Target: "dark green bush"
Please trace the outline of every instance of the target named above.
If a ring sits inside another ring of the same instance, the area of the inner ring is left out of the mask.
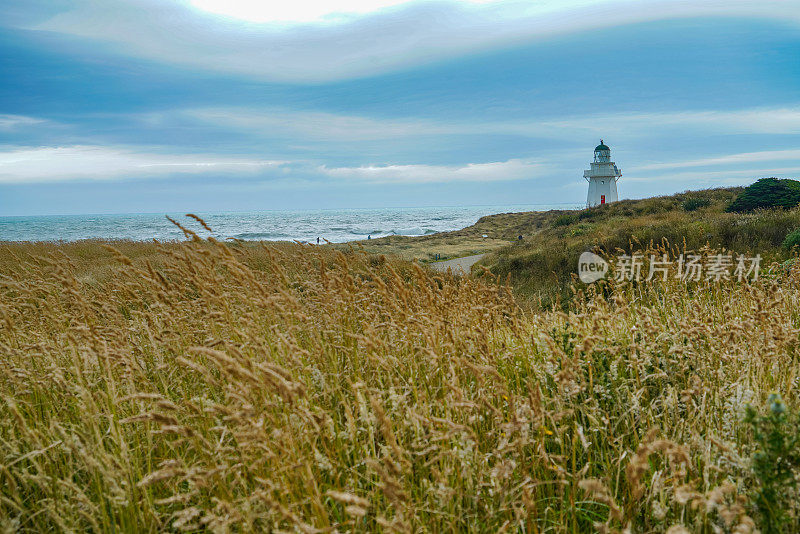
[[[554,220],[553,225],[557,227],[562,226],[566,226],[576,222],[578,218],[575,214],[570,214],[569,213],[560,215]]]
[[[705,198],[696,198],[689,198],[683,201],[681,205],[684,210],[688,212],[694,211],[700,208],[709,206],[711,203],[711,201]]]
[[[800,229],[796,229],[788,234],[783,242],[783,248],[789,250],[796,246],[800,246]]]
[[[794,207],[800,204],[800,182],[790,179],[762,178],[742,191],[732,203],[727,207],[726,211],[739,213],[752,211],[761,208],[781,208],[786,209]]]

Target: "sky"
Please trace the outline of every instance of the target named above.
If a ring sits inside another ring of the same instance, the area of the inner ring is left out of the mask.
[[[250,211],[254,210],[522,204],[577,204],[585,201],[587,185],[582,176],[600,139],[604,139],[623,174],[618,185],[620,198],[638,198],[713,187],[747,184],[766,176],[800,178],[800,0],[523,0],[362,0],[269,2],[246,0],[4,0],[0,6],[0,215]]]

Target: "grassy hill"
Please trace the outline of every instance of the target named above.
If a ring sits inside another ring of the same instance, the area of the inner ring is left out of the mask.
[[[627,250],[667,242],[674,247],[696,250],[705,245],[738,253],[760,253],[766,263],[785,260],[792,254],[781,246],[788,234],[800,227],[800,209],[761,210],[748,213],[735,213],[726,211],[745,188],[733,187],[684,192],[672,195],[638,200],[625,200],[589,209],[497,214],[483,217],[476,224],[460,230],[419,237],[396,236],[361,242],[356,245],[371,253],[397,255],[405,259],[432,260],[437,253],[444,259],[480,253],[490,253],[474,269],[485,267],[501,278],[510,280],[519,299],[524,302],[548,305],[559,299],[568,299],[571,294],[570,286],[580,253],[597,247],[613,255],[617,249]]]
[[[553,225],[556,220],[575,212],[568,210],[553,210],[544,212],[527,212],[495,214],[482,217],[473,225],[462,229],[423,236],[393,236],[356,242],[355,246],[362,248],[368,253],[379,254],[392,254],[408,260],[416,259],[425,262],[434,260],[435,253],[443,260],[475,254],[490,252],[517,242],[520,234],[526,239]],[[341,249],[349,248],[351,244],[335,245]]]
[[[743,189],[737,187],[680,193],[675,195],[638,200],[625,200],[587,210],[553,210],[541,212],[525,212],[497,214],[482,217],[473,225],[459,230],[415,237],[393,236],[365,241],[356,242],[355,245],[370,253],[397,255],[404,259],[416,259],[424,262],[433,260],[435,254],[439,254],[442,260],[480,253],[493,252],[503,248],[506,254],[514,250],[521,251],[542,245],[542,239],[547,237],[570,238],[582,235],[592,235],[595,230],[607,230],[618,227],[624,235],[624,229],[656,223],[664,220],[666,214],[683,214],[688,220],[699,215],[721,214],[730,203]],[[348,248],[349,244],[336,247]]]
[[[715,249],[725,249],[738,254],[761,254],[766,264],[791,257],[791,251],[781,247],[788,234],[800,227],[800,209],[782,210],[762,210],[749,213],[727,213],[726,209],[743,189],[737,187],[680,193],[675,195],[638,200],[626,200],[585,210],[563,213],[522,242],[496,250],[481,262],[499,277],[510,279],[519,296],[529,300],[542,300],[547,305],[556,297],[566,298],[570,294],[568,286],[576,270],[578,257],[582,252],[596,248],[613,255],[619,250],[630,251],[664,243],[680,249],[697,250],[707,245]]]

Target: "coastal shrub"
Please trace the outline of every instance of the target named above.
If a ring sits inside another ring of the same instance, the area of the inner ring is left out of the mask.
[[[648,215],[667,212],[676,209],[676,203],[673,197],[653,197],[655,198],[644,199],[640,201],[631,202],[630,211],[637,216]]]
[[[786,235],[782,245],[784,249],[790,250],[797,246],[800,246],[800,228],[798,228]]]
[[[740,213],[753,211],[757,209],[780,208],[785,209],[792,208],[800,204],[800,182],[791,179],[763,178],[743,190],[726,209],[726,211]]]
[[[710,199],[695,197],[687,199],[681,203],[683,210],[689,212],[697,210],[697,209],[709,206],[711,203]]]
[[[553,222],[553,226],[558,227],[562,226],[566,226],[572,224],[578,220],[577,214],[568,213],[564,214],[558,216]]]
[[[753,432],[755,449],[751,458],[751,471],[757,483],[753,491],[753,504],[763,532],[774,533],[795,533],[800,527],[800,495],[798,491],[798,479],[800,479],[800,413],[789,410],[779,394],[771,394],[768,399],[766,413],[761,413],[749,404],[746,408],[745,422]]]
[[[569,230],[569,236],[578,236],[586,234],[587,232],[591,230],[591,225],[583,223],[575,226]]]

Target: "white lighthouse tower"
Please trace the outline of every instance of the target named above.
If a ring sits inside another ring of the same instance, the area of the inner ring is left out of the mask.
[[[611,202],[618,201],[617,185],[617,181],[621,176],[621,172],[614,162],[610,161],[610,149],[601,139],[601,143],[594,149],[594,160],[591,164],[591,169],[584,171],[584,178],[589,182],[589,186],[587,200],[587,207],[591,207]]]

